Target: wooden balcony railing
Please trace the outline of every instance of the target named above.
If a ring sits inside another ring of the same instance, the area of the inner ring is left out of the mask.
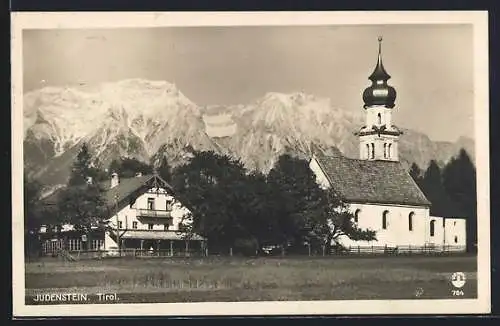
[[[142,217],[161,218],[171,218],[171,213],[170,211],[160,210],[139,209],[138,210],[137,208],[136,216],[138,217]]]

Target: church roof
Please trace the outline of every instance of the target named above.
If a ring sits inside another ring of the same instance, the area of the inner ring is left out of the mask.
[[[314,156],[333,189],[347,202],[408,205],[415,206],[430,206],[431,204],[425,196],[412,178],[399,162],[372,160],[364,160],[347,158],[341,155],[326,156],[321,154]]]

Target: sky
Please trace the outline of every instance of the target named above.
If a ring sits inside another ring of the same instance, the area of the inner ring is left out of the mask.
[[[455,141],[460,136],[473,137],[473,33],[471,25],[447,25],[384,25],[320,26],[174,27],[119,29],[78,29],[26,30],[23,35],[23,91],[26,92],[47,86],[69,86],[84,83],[90,85],[130,78],[141,78],[175,83],[182,93],[199,105],[248,104],[269,92],[290,92],[301,91],[320,97],[329,97],[334,106],[354,112],[363,112],[362,91],[370,85],[368,77],[375,67],[378,49],[378,36],[383,36],[382,55],[385,68],[392,77],[388,82],[398,91],[393,119],[396,125],[426,133],[433,140]]]

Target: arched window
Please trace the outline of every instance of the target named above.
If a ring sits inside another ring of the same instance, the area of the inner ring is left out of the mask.
[[[374,143],[371,143],[371,158],[374,159],[375,154]]]
[[[388,220],[389,210],[388,212],[387,210],[383,212],[382,219],[382,229],[387,229],[388,224]]]
[[[413,231],[413,218],[415,214],[414,212],[410,212],[409,216],[408,217],[408,225],[409,231]]]
[[[381,115],[379,112],[377,118],[379,119],[377,120],[379,125],[381,124]]]
[[[387,158],[387,143],[384,143],[384,158]]]
[[[454,242],[457,243],[458,243],[458,238],[456,235],[454,238]]]
[[[390,158],[392,155],[392,147],[391,149],[392,145],[392,144],[389,143],[388,146],[388,157]]]
[[[365,157],[370,158],[370,145],[368,144],[366,144],[367,156]]]
[[[354,222],[357,223],[358,223],[359,219],[359,215],[361,210],[359,209],[358,208],[355,212],[354,217]]]
[[[432,238],[435,234],[435,220],[432,220],[430,223],[430,235]]]

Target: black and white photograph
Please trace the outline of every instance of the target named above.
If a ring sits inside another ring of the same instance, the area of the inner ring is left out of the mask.
[[[13,273],[14,311],[22,315],[187,315],[425,313],[489,313],[490,297],[487,13],[477,12],[240,13],[13,13],[12,62],[13,98]]]

